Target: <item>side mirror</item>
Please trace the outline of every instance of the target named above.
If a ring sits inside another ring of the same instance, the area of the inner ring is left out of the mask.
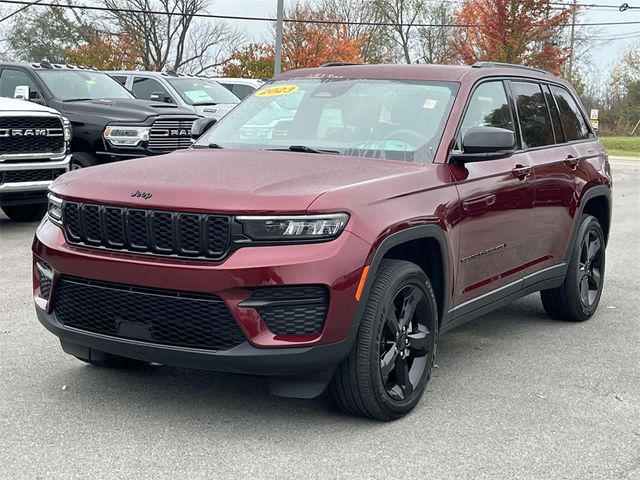
[[[154,92],[150,94],[149,98],[151,101],[164,102],[162,103],[168,102],[172,101],[171,100],[170,96],[163,92]]]
[[[194,141],[201,137],[204,133],[210,129],[218,120],[214,118],[208,117],[200,118],[195,121],[192,126],[191,131],[191,137]]]
[[[453,162],[464,163],[505,158],[512,156],[515,151],[515,136],[513,131],[497,127],[479,126],[470,129],[465,135],[462,142],[462,153],[453,153],[449,156]]]
[[[14,94],[14,99],[18,99],[29,100],[30,98],[30,90],[29,86],[25,85],[20,85],[15,87]]]

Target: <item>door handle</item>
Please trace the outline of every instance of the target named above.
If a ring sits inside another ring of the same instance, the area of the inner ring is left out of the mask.
[[[523,180],[527,178],[531,173],[532,169],[530,166],[526,166],[519,164],[517,164],[511,171],[514,177],[519,178],[517,179]]]
[[[568,155],[564,161],[565,164],[575,169],[579,164],[581,160],[581,158],[579,157],[575,157],[571,155]]]

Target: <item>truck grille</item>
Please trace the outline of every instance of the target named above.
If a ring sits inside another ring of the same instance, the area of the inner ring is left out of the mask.
[[[36,181],[52,181],[67,171],[64,169],[53,169],[51,170],[43,169],[37,170],[17,170],[0,172],[0,184],[7,183],[27,182]]]
[[[167,345],[216,350],[226,350],[244,342],[245,338],[235,320],[223,301],[218,296],[110,283],[63,276],[54,289],[54,314],[63,325],[91,332]]]
[[[213,259],[222,258],[227,252],[230,242],[230,218],[226,216],[192,213],[160,211],[143,209],[86,204],[65,201],[63,208],[63,221],[68,242],[74,244],[158,255]]]
[[[194,120],[157,120],[151,127],[149,138],[149,149],[157,151],[171,151],[179,149],[185,149],[191,147],[191,130]]]
[[[0,121],[0,154],[56,153],[64,152],[65,147],[63,127],[61,119],[54,116],[1,116]]]

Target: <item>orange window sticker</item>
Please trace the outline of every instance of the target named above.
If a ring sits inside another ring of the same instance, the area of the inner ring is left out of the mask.
[[[277,85],[279,86],[274,86],[261,89],[256,93],[256,96],[265,97],[273,96],[277,96],[289,94],[299,90],[299,87],[296,85]]]

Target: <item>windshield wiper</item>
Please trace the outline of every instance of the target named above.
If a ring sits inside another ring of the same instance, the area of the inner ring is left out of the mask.
[[[66,99],[62,101],[64,102],[74,102],[83,101],[94,100],[91,98],[74,98],[70,99]]]
[[[209,143],[208,146],[208,148],[213,149],[223,149],[223,147],[215,143]]]
[[[336,150],[322,149],[317,149],[302,145],[292,145],[286,148],[271,148],[265,150],[274,151],[286,151],[306,153],[331,154],[340,154],[341,152]]]

